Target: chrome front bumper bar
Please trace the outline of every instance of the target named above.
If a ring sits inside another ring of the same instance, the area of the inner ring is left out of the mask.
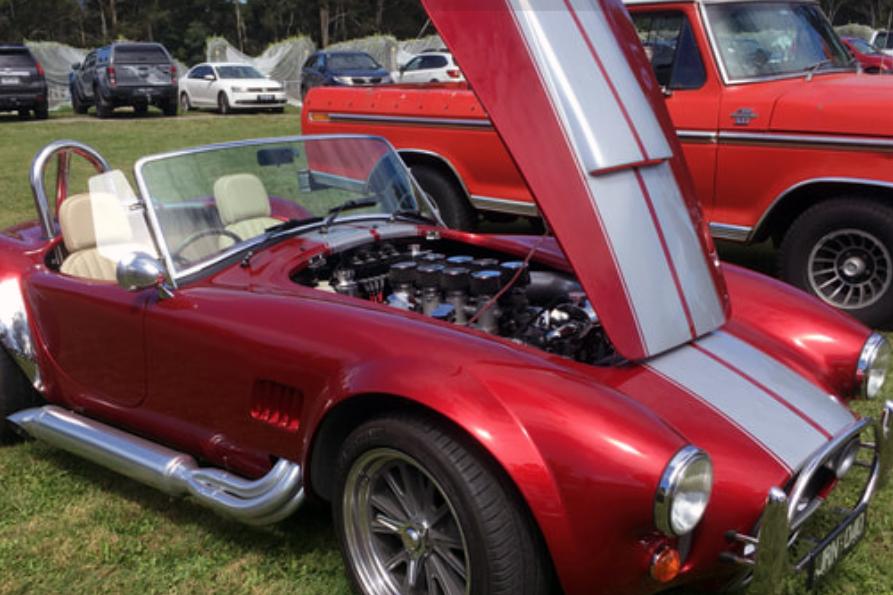
[[[789,548],[791,537],[803,524],[816,507],[798,507],[800,500],[815,473],[827,463],[841,447],[873,426],[874,441],[870,443],[862,442],[863,448],[870,448],[873,452],[868,479],[857,503],[845,516],[838,526],[829,533],[825,540],[833,538],[857,516],[863,513],[873,497],[889,480],[893,466],[893,402],[888,401],[880,420],[874,421],[869,418],[859,420],[832,440],[813,456],[800,473],[789,494],[777,487],[770,489],[756,538],[732,533],[731,538],[748,546],[753,552],[750,556],[727,555],[725,559],[751,567],[750,593],[777,593],[785,576],[810,568],[822,544],[813,549],[794,563],[790,561]]]

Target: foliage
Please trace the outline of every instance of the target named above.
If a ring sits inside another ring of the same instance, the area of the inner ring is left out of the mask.
[[[379,33],[390,33],[400,38],[415,37],[427,21],[419,0],[0,0],[0,41],[12,42],[49,40],[85,48],[94,47],[120,38],[161,42],[183,63],[202,61],[205,39],[212,35],[224,36],[246,53],[255,55],[272,42],[300,34],[310,35],[318,46]]]
[[[835,30],[839,35],[861,38],[870,41],[873,31],[873,30],[870,26],[853,23],[848,23],[848,24],[836,27]]]

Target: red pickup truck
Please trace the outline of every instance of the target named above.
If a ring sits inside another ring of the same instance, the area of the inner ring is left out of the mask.
[[[771,238],[778,248],[780,277],[875,326],[893,323],[893,123],[888,106],[893,94],[893,78],[861,74],[816,2],[796,0],[779,2],[690,0],[674,2],[629,0],[628,8],[665,99],[713,237],[751,244]],[[529,190],[473,92],[465,86],[396,86],[360,89],[321,88],[308,95],[302,117],[304,133],[368,133],[387,137],[398,149],[420,183],[436,201],[447,224],[463,229],[473,228],[479,215],[508,214],[532,217],[537,215]]]

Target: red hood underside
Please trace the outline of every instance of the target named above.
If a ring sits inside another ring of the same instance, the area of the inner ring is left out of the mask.
[[[679,150],[669,131],[669,121],[657,92],[649,66],[623,6],[618,1],[550,0],[423,0],[429,15],[459,63],[517,165],[617,349],[627,358],[637,360],[661,353],[723,326],[729,309],[718,262],[708,256],[710,242],[684,169],[673,162]]]

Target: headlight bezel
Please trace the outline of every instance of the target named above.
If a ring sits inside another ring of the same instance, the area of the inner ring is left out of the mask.
[[[714,475],[712,461],[705,451],[692,445],[687,445],[678,451],[670,460],[665,468],[658,485],[654,500],[654,519],[656,527],[663,533],[672,537],[680,537],[690,533],[696,528],[703,518],[711,499]],[[679,501],[680,489],[694,465],[700,463],[705,463],[709,472],[709,478],[706,490],[706,499],[696,521],[692,523],[690,527],[677,527],[674,523],[674,507]]]
[[[884,365],[884,376],[877,388],[872,390],[871,386],[872,374],[876,369],[879,358],[888,360],[891,356],[891,346],[885,337],[879,333],[873,332],[864,343],[858,359],[856,370],[856,378],[861,398],[871,400],[877,398],[887,380],[886,365]]]

